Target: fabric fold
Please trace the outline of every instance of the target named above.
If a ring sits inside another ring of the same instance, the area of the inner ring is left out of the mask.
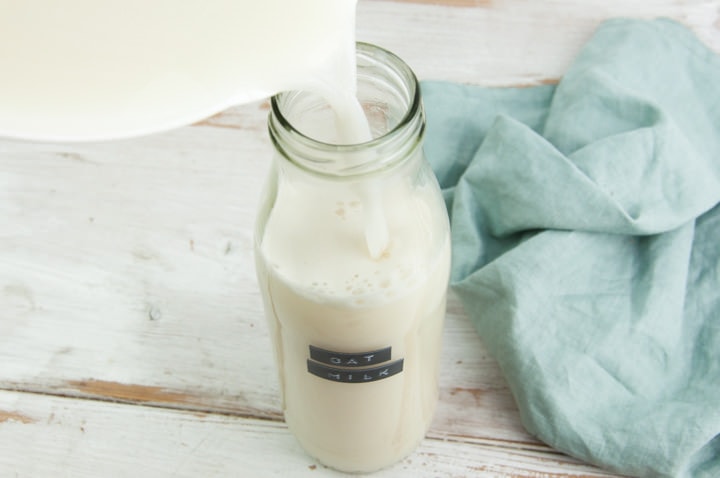
[[[557,449],[610,470],[633,476],[720,477],[720,162],[720,58],[700,43],[688,29],[670,20],[613,20],[602,24],[558,85],[516,89],[499,89],[423,81],[423,94],[428,116],[426,153],[444,189],[452,223],[453,255],[452,283],[481,337],[505,375],[528,431]]]

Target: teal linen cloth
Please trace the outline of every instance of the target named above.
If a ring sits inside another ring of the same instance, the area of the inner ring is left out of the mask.
[[[559,450],[612,471],[635,476],[720,477],[720,105],[720,57],[701,44],[688,29],[672,21],[616,19],[602,24],[558,85],[510,89],[487,88],[439,82],[422,82],[428,121],[425,151],[442,185],[452,218],[453,261],[452,284],[482,339],[500,365],[520,409],[522,422],[529,432]]]

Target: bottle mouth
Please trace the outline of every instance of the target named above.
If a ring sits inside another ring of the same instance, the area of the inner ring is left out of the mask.
[[[327,100],[311,89],[282,92],[271,97],[271,110],[268,124],[270,136],[276,148],[286,159],[305,170],[321,175],[341,177],[372,173],[390,168],[412,153],[421,143],[425,124],[420,89],[416,76],[409,66],[396,55],[380,47],[359,41],[356,45],[357,77],[357,98],[370,125],[371,140],[352,143],[341,142],[323,129],[323,125],[334,123],[331,118],[334,113]]]

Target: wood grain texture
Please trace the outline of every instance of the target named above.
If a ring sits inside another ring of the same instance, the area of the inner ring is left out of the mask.
[[[687,25],[710,47],[720,52],[720,32],[716,25],[720,18],[720,2],[700,0],[646,0],[629,2],[620,0],[553,1],[513,0],[497,0],[477,6],[445,6],[445,2],[409,3],[393,1],[369,1],[359,0],[357,26],[359,39],[381,45],[397,53],[411,65],[420,79],[433,79],[494,86],[526,86],[558,81],[584,44],[603,20],[615,17],[649,18],[670,17]]]
[[[0,477],[97,476],[339,476],[304,455],[284,426],[270,344],[254,273],[252,233],[256,207],[272,149],[266,133],[267,101],[231,108],[194,125],[142,138],[104,143],[33,143],[0,139]],[[720,52],[720,1],[645,0],[637,2],[587,0],[397,1],[359,0],[357,23],[358,37],[395,51],[413,67],[420,78],[499,86],[528,86],[556,82],[602,19],[618,16],[649,17],[668,16],[689,25],[710,47]],[[498,367],[469,322],[456,298],[451,294],[444,333],[440,401],[430,432],[417,453],[377,476],[511,476],[524,477],[613,476],[548,448],[523,430],[515,403]]]
[[[276,476],[315,477],[349,476],[327,469],[305,454],[282,423],[213,414],[203,414],[85,400],[76,400],[13,392],[0,392],[0,410],[7,408],[20,410],[24,420],[0,421],[0,476],[19,477],[50,476],[94,477],[102,476],[205,477],[247,476],[257,478]],[[500,442],[474,443],[429,438],[423,441],[416,453],[392,467],[373,475],[379,477],[454,477],[486,475],[490,476],[557,477],[596,477],[611,476],[559,454],[543,450],[508,448]]]

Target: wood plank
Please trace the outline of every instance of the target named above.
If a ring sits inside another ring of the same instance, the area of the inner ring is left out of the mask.
[[[38,477],[71,476],[76,478],[104,476],[203,477],[230,476],[267,477],[271,476],[318,477],[346,476],[324,467],[305,454],[282,423],[222,415],[195,413],[83,400],[76,400],[13,392],[0,392],[0,477]],[[455,477],[459,476],[574,477],[597,477],[612,476],[557,453],[505,448],[501,442],[474,443],[426,438],[414,454],[392,467],[373,475],[379,477]]]
[[[357,32],[358,39],[380,45],[397,53],[415,70],[419,78],[498,86],[529,86],[559,79],[592,33],[603,20],[615,17],[651,18],[658,17],[673,18],[689,27],[709,46],[720,53],[720,4],[716,1],[645,0],[641,1],[605,0],[539,2],[531,0],[494,0],[490,2],[454,1],[416,2],[373,0],[360,0],[358,4]]]

